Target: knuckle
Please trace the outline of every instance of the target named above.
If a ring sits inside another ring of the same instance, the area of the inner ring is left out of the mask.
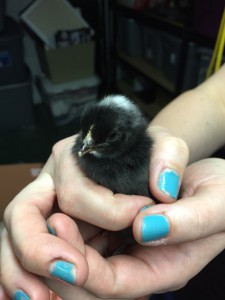
[[[107,215],[107,221],[109,226],[110,223],[111,230],[115,231],[118,230],[119,230],[129,225],[130,224],[126,224],[125,225],[124,220],[121,216],[121,214],[117,208],[113,208],[115,209],[112,209],[109,215]]]
[[[73,214],[73,210],[72,208],[74,207],[76,199],[79,199],[79,191],[76,192],[74,188],[74,186],[72,186],[72,183],[65,183],[62,185],[60,185],[60,189],[58,186],[57,194],[58,204],[61,211],[65,213],[69,213],[71,215],[72,212]],[[70,193],[67,192],[70,191]]]
[[[3,214],[3,221],[5,225],[5,226],[9,227],[8,224],[9,226],[10,213],[11,215],[10,211],[11,213],[11,204],[12,206],[11,202],[5,209],[4,213]]]
[[[199,207],[196,204],[196,207],[193,207],[193,215],[195,219],[196,225],[195,223],[196,229],[196,235],[200,238],[206,236],[211,224],[210,225],[211,216],[210,209],[205,209],[204,211]]]
[[[52,148],[52,153],[54,157],[56,157],[60,156],[60,154],[64,155],[66,150],[70,149],[74,142],[77,136],[75,135],[76,136],[69,137],[61,140],[55,143]]]
[[[121,298],[121,293],[115,288],[116,284],[113,280],[110,284],[109,284],[104,281],[104,284],[100,285],[96,294],[98,298],[103,299],[116,299]]]
[[[179,280],[181,281],[175,283],[173,286],[168,289],[168,291],[176,291],[186,286],[188,282],[188,280],[181,280],[183,281]]]
[[[153,154],[155,157],[159,157],[161,159],[167,157],[170,161],[178,163],[179,166],[182,167],[187,164],[187,163],[189,159],[189,150],[188,146],[185,141],[180,138],[172,136],[173,137],[169,136],[170,137],[165,137],[155,144],[153,148]]]
[[[68,140],[67,140],[68,138],[61,140],[55,143],[52,148],[52,155],[56,161],[57,160],[63,155],[64,157],[66,150],[66,148],[68,144]]]
[[[186,143],[183,139],[176,137],[172,136],[174,137],[169,137],[165,138],[164,142],[166,145],[167,147],[170,144],[173,149],[178,149],[176,150],[182,153],[187,154],[189,153],[189,151],[188,147]]]
[[[172,143],[181,151],[184,153],[188,154],[189,152],[189,151],[188,147],[186,143],[183,139],[177,137],[173,137],[172,139]]]
[[[64,143],[63,140],[61,140],[57,142],[53,145],[52,149],[52,153],[54,156],[58,156],[57,155],[61,150],[62,147]]]
[[[33,245],[32,245],[29,243],[25,244],[23,244],[21,248],[20,246],[17,250],[18,254],[18,257],[23,268],[27,270],[30,270],[30,264],[34,258],[36,253],[39,251],[37,248],[35,252]]]
[[[23,269],[27,270],[29,272],[36,272],[38,269],[38,273],[43,271],[43,267],[47,264],[51,257],[49,254],[49,250],[50,251],[52,246],[49,241],[48,242],[45,238],[44,243],[39,239],[38,238],[28,242],[17,249],[16,253],[21,265]],[[40,245],[45,245],[43,246]]]
[[[13,227],[13,222],[14,218],[16,218],[18,207],[18,206],[17,204],[16,206],[14,201],[11,201],[7,206],[3,214],[3,222],[5,226],[6,227],[8,232],[10,233]],[[22,211],[22,207],[19,207],[21,210]]]
[[[168,278],[167,283],[167,285],[162,287],[161,291],[175,291],[180,289],[186,286],[189,281],[191,278],[190,274],[188,274],[185,272],[180,276],[173,276],[173,278]]]
[[[162,147],[177,149],[182,151],[186,153],[188,153],[188,147],[185,141],[182,139],[178,137],[174,136],[165,136],[158,140],[159,141],[155,143],[155,147],[158,145],[156,144],[162,145]]]
[[[27,240],[26,242],[22,243],[15,248],[16,255],[22,267],[26,270],[30,272],[34,272],[34,270],[41,269],[42,269],[43,265],[43,261],[45,265],[48,261],[50,256],[49,252],[52,246],[49,240],[48,241],[48,236],[44,235],[46,237],[44,238],[39,235],[38,235],[32,239]],[[44,262],[43,260],[44,257]]]

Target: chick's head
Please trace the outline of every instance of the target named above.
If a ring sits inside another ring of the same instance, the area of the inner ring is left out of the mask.
[[[87,108],[82,115],[81,127],[82,143],[81,148],[78,154],[81,156],[88,154],[93,155],[96,157],[116,157],[127,151],[132,147],[139,137],[141,133],[146,127],[146,122],[139,109],[129,100],[125,97],[120,95],[115,96],[109,96],[105,98],[97,104]]]

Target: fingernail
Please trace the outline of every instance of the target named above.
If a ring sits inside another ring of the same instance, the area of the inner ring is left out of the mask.
[[[47,223],[47,226],[49,233],[55,236],[56,236],[56,232],[54,228]]]
[[[171,197],[175,199],[177,199],[178,194],[179,190],[180,179],[177,173],[174,171],[170,169],[165,169],[160,175],[158,186],[161,191],[167,194]]]
[[[70,284],[75,285],[76,277],[76,269],[74,265],[65,261],[57,261],[50,265],[50,274],[55,277],[66,282]]]
[[[150,204],[148,205],[147,205],[141,208],[140,211],[141,212],[142,212],[151,207],[153,205]]]
[[[25,292],[21,290],[17,290],[14,295],[14,300],[30,300],[30,298]]]
[[[170,225],[168,220],[165,216],[161,215],[147,215],[149,216],[145,216],[142,221],[142,241],[144,242],[148,242],[160,239],[168,235],[168,234],[170,230]]]

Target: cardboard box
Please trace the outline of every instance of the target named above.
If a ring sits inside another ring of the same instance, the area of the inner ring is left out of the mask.
[[[50,48],[56,48],[55,35],[58,31],[63,30],[74,30],[84,28],[90,28],[89,24],[85,21],[76,9],[66,0],[35,0],[20,16],[21,18],[27,25],[39,38],[42,42]],[[92,29],[92,35],[95,33]]]
[[[43,165],[44,164],[38,163],[32,163],[28,164],[24,163],[24,164],[1,165],[0,166],[0,188],[1,192],[0,211],[0,220],[4,219],[3,218],[3,214],[6,207],[13,199],[24,187],[35,179],[39,174]]]
[[[95,54],[95,42],[91,40],[95,32],[82,17],[80,13],[66,0],[36,0],[21,14],[21,18],[29,28],[38,38],[40,42],[37,45],[41,65],[42,69],[54,83],[60,83],[88,77],[94,74]],[[60,48],[57,42],[57,37],[60,32],[67,34],[69,31],[71,35],[71,41],[62,45]],[[82,30],[87,30],[88,32],[86,38],[80,39],[75,39],[76,33]]]
[[[39,43],[37,47],[40,61],[43,72],[55,83],[61,83],[69,81],[77,80],[88,77],[92,76],[95,72],[95,41],[91,41],[86,43],[73,46],[69,46],[65,48],[55,49],[47,49],[40,44]]]

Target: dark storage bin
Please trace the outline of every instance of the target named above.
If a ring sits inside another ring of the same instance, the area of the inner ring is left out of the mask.
[[[143,27],[143,45],[144,57],[150,61],[153,66],[159,69],[161,69],[163,64],[163,46],[162,42],[161,33],[159,30],[157,30],[147,27]]]
[[[137,21],[131,18],[127,18],[118,16],[118,28],[117,26],[118,33],[117,31],[118,37],[118,45],[120,49],[124,51],[128,54],[132,56],[138,56],[142,55],[143,51],[142,50],[142,36],[141,27],[137,22]]]
[[[182,91],[183,91],[196,87],[198,80],[199,64],[198,55],[197,51],[198,49],[197,45],[192,42],[189,42],[188,46],[187,57],[185,64],[184,79],[183,78]]]
[[[30,77],[27,74],[27,79],[21,83],[13,84],[2,86],[0,86],[0,131],[4,131],[21,128],[28,127],[32,127],[35,125],[33,108],[32,89]]]
[[[20,27],[17,22],[7,16],[5,24],[4,29],[0,34],[0,85],[4,85],[22,82],[26,79],[26,68],[24,62],[24,56],[22,39],[23,37],[22,31]]]
[[[163,48],[163,70],[166,77],[174,84],[176,84],[177,80],[178,68],[179,70],[180,57],[182,41],[177,37],[164,33],[162,34]]]
[[[213,50],[209,48],[203,47],[199,47],[197,51],[198,55],[199,65],[198,64],[199,69],[198,72],[198,76],[197,83],[199,84],[206,80],[206,74],[213,52]]]
[[[5,13],[5,0],[0,0],[0,32],[4,29]]]
[[[200,84],[204,81],[206,80],[206,75],[211,59],[213,54],[213,50],[212,48],[202,47],[198,47],[197,51],[198,59],[198,82],[196,83]],[[223,55],[221,64],[222,66],[225,62],[225,55]]]

